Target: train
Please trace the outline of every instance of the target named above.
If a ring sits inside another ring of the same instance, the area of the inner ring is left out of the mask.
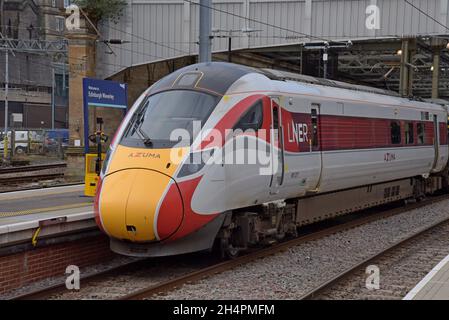
[[[95,219],[100,229],[109,236],[112,251],[124,255],[142,257],[169,256],[219,248],[223,255],[231,258],[250,248],[269,245],[297,235],[300,227],[323,220],[396,201],[420,200],[429,194],[448,190],[448,111],[446,106],[402,97],[390,91],[269,69],[260,69],[222,62],[191,64],[164,77],[147,89],[136,101],[125,117],[108,149],[101,173],[95,200]]]

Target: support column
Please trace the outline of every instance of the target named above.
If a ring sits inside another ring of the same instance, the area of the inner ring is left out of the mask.
[[[439,84],[440,64],[440,49],[434,49],[433,54],[433,61],[432,65],[433,69],[432,74],[432,96],[431,94],[432,99],[436,99],[439,98]]]
[[[189,53],[190,55],[191,51],[190,35],[191,31],[191,3],[189,2],[184,2],[183,7],[183,42],[184,40],[183,50]]]
[[[416,39],[403,39],[401,48],[402,54],[401,53],[400,73],[399,94],[404,97],[408,97],[413,96],[413,65],[411,64],[412,58],[416,51]]]
[[[84,134],[83,130],[84,126],[83,113],[83,89],[82,82],[84,77],[95,77],[96,45],[97,35],[87,27],[85,19],[81,17],[80,22],[80,29],[65,32],[69,43],[68,52],[69,76],[69,130],[70,140],[69,147],[67,151],[67,167],[66,176],[74,180],[81,180],[84,176]]]
[[[439,85],[440,71],[441,51],[445,46],[446,41],[444,39],[436,38],[432,38],[431,41],[431,46],[433,51],[432,64],[433,69],[432,72],[432,98],[435,99],[439,98]]]
[[[443,27],[448,25],[448,0],[440,0],[440,4],[439,8],[440,10],[439,15],[439,19],[438,19],[442,25],[439,25],[439,31],[443,34],[447,33],[448,30],[445,27]]]
[[[248,19],[251,18],[250,15],[250,0],[244,0],[242,4],[242,10],[241,15],[245,17],[246,18],[244,21],[244,25],[239,25],[239,29],[240,27],[248,31],[251,27]],[[240,38],[240,39],[239,43],[242,48],[250,48],[251,44],[250,42],[251,32],[246,32],[245,34],[244,32],[244,37]],[[258,28],[256,25],[252,26],[256,29],[258,29]]]
[[[305,13],[303,23],[303,29],[305,34],[311,35],[312,33],[312,0],[305,0],[304,7],[305,5]],[[313,39],[307,38],[303,40],[305,41],[303,42],[309,42]]]
[[[402,42],[401,51],[400,75],[399,89],[399,93],[402,97],[407,95],[409,81],[408,80],[408,68],[407,63],[409,63],[408,49],[409,45],[409,40],[405,38]]]
[[[413,84],[415,71],[415,67],[411,65],[409,65],[408,72],[408,85],[407,96],[412,97],[413,95]],[[410,64],[413,60],[412,59],[416,54],[416,39],[412,39],[410,40],[409,49],[409,58]]]
[[[199,33],[199,62],[211,62],[211,31],[212,9],[211,11],[212,1],[210,0],[200,0],[200,10]]]

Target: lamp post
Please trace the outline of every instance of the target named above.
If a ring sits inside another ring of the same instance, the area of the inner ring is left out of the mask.
[[[8,50],[5,45],[6,50],[4,50],[5,52],[5,99],[4,106],[5,104],[4,123],[4,147],[3,162],[7,162],[8,158],[8,102],[9,80],[9,55]]]

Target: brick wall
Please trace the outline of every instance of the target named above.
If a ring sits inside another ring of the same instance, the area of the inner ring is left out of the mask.
[[[42,279],[54,276],[61,276],[65,274],[65,270],[68,265],[76,265],[81,268],[90,265],[110,260],[114,255],[109,248],[109,240],[106,236],[102,235],[49,246],[10,255],[0,257],[0,295],[4,293]]]

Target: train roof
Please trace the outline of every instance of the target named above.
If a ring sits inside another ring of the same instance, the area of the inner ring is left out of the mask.
[[[427,102],[403,98],[397,92],[382,89],[325,79],[278,70],[262,68],[254,68],[236,64],[224,62],[210,62],[194,64],[181,68],[161,79],[151,87],[149,94],[165,90],[174,89],[192,89],[205,91],[221,95],[225,95],[234,83],[247,74],[260,74],[271,80],[281,81],[285,83],[295,83],[305,88],[315,89],[319,89],[320,95],[334,97],[338,98],[347,97],[348,91],[353,91],[353,100],[375,99],[380,103],[392,103],[402,105],[406,105],[412,103],[424,108],[441,108],[441,106],[429,101]]]
[[[427,99],[428,100],[414,98],[402,97],[396,92],[372,87],[347,83],[339,81],[320,78],[283,71],[270,69],[257,69],[263,74],[270,79],[286,83],[285,88],[287,92],[292,87],[287,84],[293,83],[301,87],[301,92],[309,91],[324,97],[341,99],[345,100],[356,100],[375,101],[380,104],[399,105],[404,107],[411,106],[434,110],[443,110],[447,107],[447,102],[443,100]],[[352,92],[351,98],[348,99],[347,92]]]
[[[283,71],[263,68],[259,70],[269,78],[273,80],[288,80],[305,83],[314,84],[324,86],[358,91],[363,92],[373,93],[391,96],[400,97],[398,93],[390,90],[386,90],[362,85],[357,85],[339,81],[320,78],[299,74]]]
[[[160,91],[170,89],[187,89],[187,88],[207,91],[221,95],[225,95],[230,86],[243,76],[250,73],[259,72],[257,69],[231,63],[217,62],[212,62],[208,63],[200,63],[187,66],[177,70],[163,78],[153,85],[149,93],[150,94]]]

